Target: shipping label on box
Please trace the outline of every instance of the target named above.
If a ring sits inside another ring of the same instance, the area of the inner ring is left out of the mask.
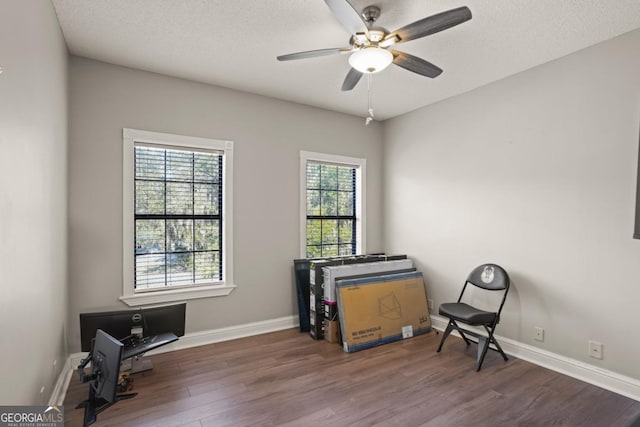
[[[312,290],[310,293],[310,310],[312,311],[316,311],[320,316],[324,317],[324,303],[322,299],[317,297]]]
[[[338,315],[337,308],[337,302],[323,301],[324,307],[324,312],[325,318],[331,321],[337,320]]]
[[[425,288],[422,273],[412,272],[392,275],[340,281],[337,285],[338,310],[344,351],[352,352],[422,334],[432,331]]]

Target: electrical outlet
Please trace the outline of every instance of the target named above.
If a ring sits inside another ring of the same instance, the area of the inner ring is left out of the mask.
[[[589,344],[588,349],[588,353],[590,357],[598,359],[603,359],[603,344],[599,342],[590,340],[588,343]]]
[[[432,299],[428,299],[428,307],[430,311],[433,310],[433,301]]]
[[[544,340],[544,329],[539,327],[534,327],[534,339],[538,341],[543,342]]]

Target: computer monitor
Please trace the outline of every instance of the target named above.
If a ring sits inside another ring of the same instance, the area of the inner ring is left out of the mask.
[[[96,335],[97,330],[102,330],[116,339],[121,340],[131,335],[131,330],[137,327],[143,328],[143,323],[141,309],[136,310],[122,310],[101,312],[89,313],[80,313],[81,351],[87,352],[91,351],[93,339]]]
[[[118,382],[120,367],[124,346],[120,341],[99,329],[96,333],[94,348],[92,352],[91,367],[92,374],[96,376],[94,380],[90,384],[97,396],[102,398],[109,402],[114,402],[116,399]]]
[[[171,332],[179,337],[185,335],[186,303],[147,308],[142,309],[144,336],[147,337],[167,332]]]
[[[136,332],[140,335],[147,337],[167,332],[171,332],[178,336],[184,336],[185,332],[186,303],[172,305],[128,310],[121,310],[81,313],[80,315],[81,350],[87,352],[91,350],[92,342],[97,330],[101,329],[118,340],[123,340]]]
[[[76,408],[84,407],[84,419],[83,426],[89,426],[97,421],[97,415],[120,400],[127,399],[134,397],[135,393],[118,395],[118,386],[120,371],[120,366],[124,348],[124,344],[117,339],[99,329],[96,333],[93,349],[87,358],[78,367],[81,382],[89,384],[89,398],[81,403]],[[91,374],[85,374],[85,367],[91,361]]]

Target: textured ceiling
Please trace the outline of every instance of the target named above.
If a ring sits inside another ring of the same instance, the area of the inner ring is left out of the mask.
[[[353,91],[343,92],[339,89],[349,68],[347,54],[284,62],[277,61],[276,56],[300,51],[348,46],[349,35],[334,17],[323,0],[162,0],[52,0],[71,54],[135,68],[241,90],[365,117],[367,107],[367,85],[364,77]],[[370,3],[379,6],[383,13],[375,25],[393,30],[424,17],[460,6],[468,6],[473,14],[472,20],[434,35],[397,45],[396,49],[421,57],[441,67],[445,72],[435,79],[426,78],[393,66],[373,76],[373,104],[377,120],[389,118],[467,91],[595,44],[640,27],[640,0],[349,0],[358,12]]]

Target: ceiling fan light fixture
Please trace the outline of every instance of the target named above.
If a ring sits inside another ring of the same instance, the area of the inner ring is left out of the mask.
[[[370,74],[379,72],[383,70],[393,62],[393,54],[387,50],[376,46],[370,46],[352,53],[349,59],[350,66],[362,73]]]
[[[387,36],[382,40],[378,43],[379,46],[385,48],[400,42],[401,40],[397,34],[392,34]]]

